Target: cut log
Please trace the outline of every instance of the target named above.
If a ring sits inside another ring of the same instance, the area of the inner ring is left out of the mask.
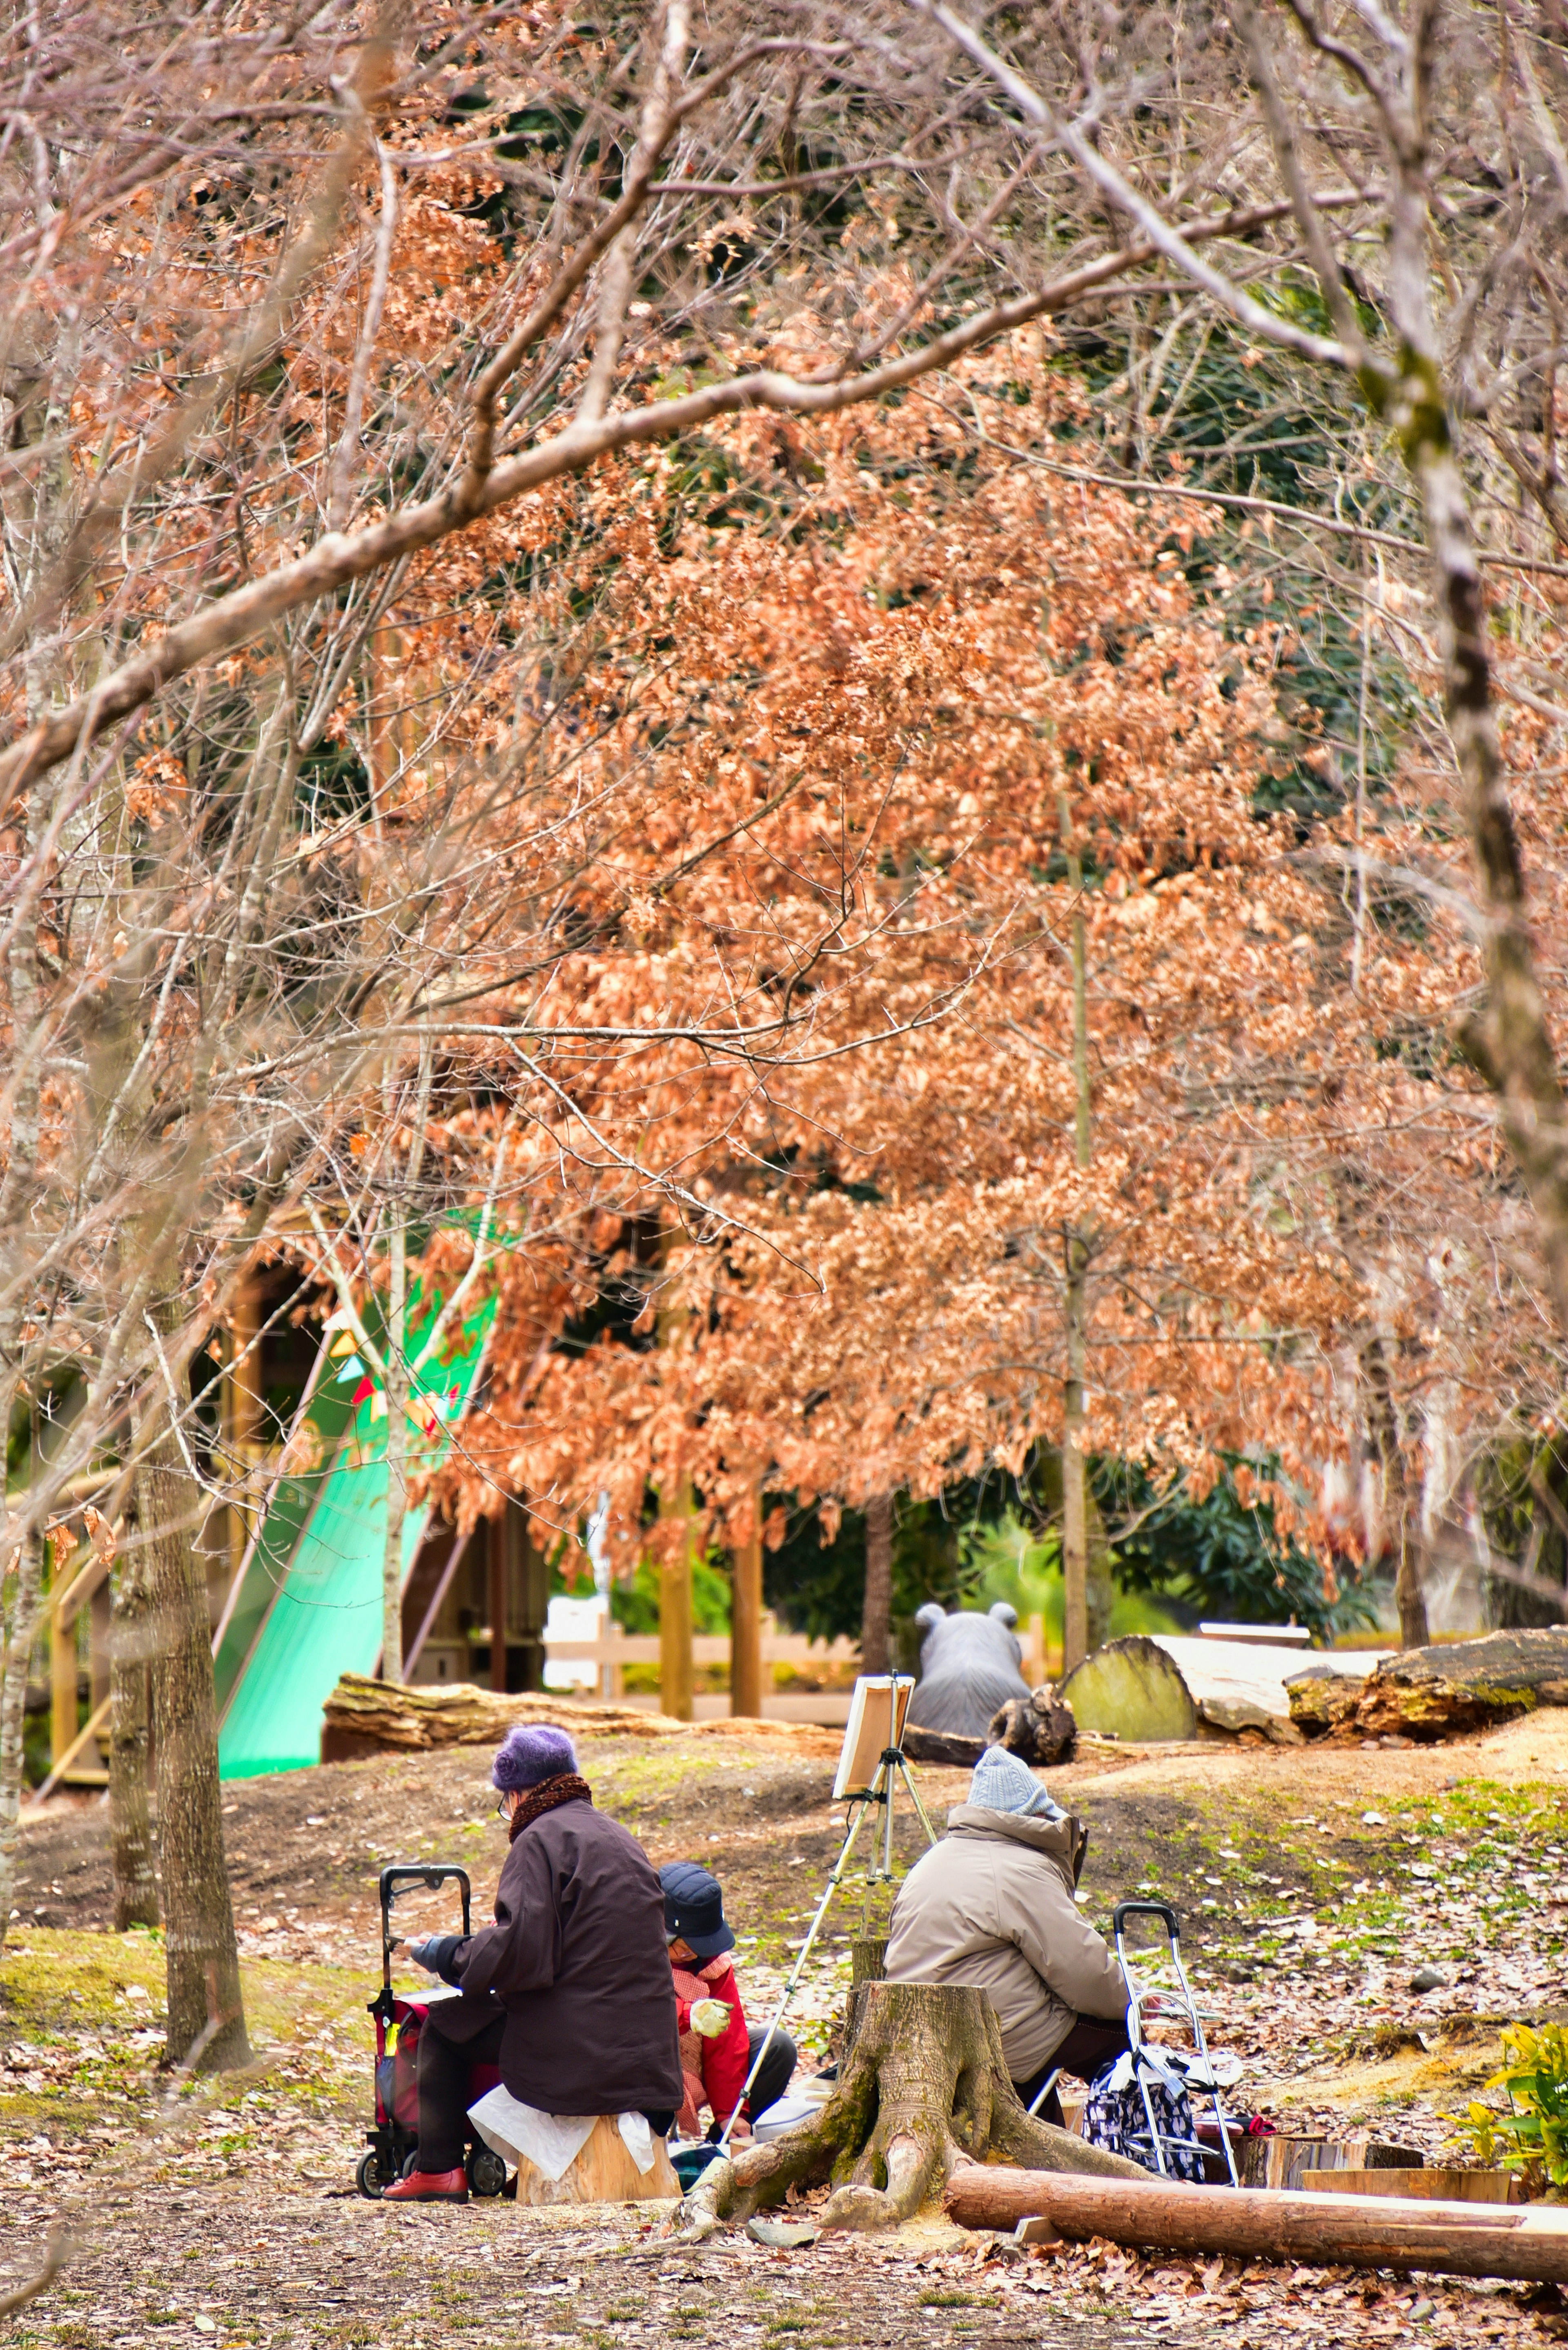
[[[1238,2169],[1242,2186],[1275,2189],[1301,2189],[1307,2170],[1415,2168],[1422,2166],[1421,2149],[1361,2133],[1339,2139],[1281,2134],[1245,2137],[1238,2150]]]
[[[1542,1705],[1568,1705],[1568,1627],[1496,1632],[1477,1639],[1416,1649],[1385,1658],[1363,1686],[1355,1715],[1355,1727],[1364,1736],[1403,1735],[1424,1742],[1465,1733],[1515,1719]]]
[[[1306,2169],[1301,2176],[1301,2189],[1305,2193],[1405,2198],[1508,2206],[1523,2200],[1520,2180],[1503,2169],[1421,2168]]]
[[[1026,1700],[1012,1700],[998,1710],[988,1728],[989,1742],[1002,1745],[1033,1768],[1050,1767],[1071,1759],[1076,1737],[1076,1721],[1071,1706],[1060,1701],[1052,1684],[1044,1684],[1033,1690]]]
[[[1008,2078],[996,2014],[984,1992],[973,1986],[873,1981],[852,1990],[837,2089],[818,2114],[780,2136],[709,2167],[684,2201],[679,2220],[683,2241],[698,2241],[723,2221],[743,2223],[761,2207],[782,2200],[792,2184],[804,2189],[831,2182],[835,2189],[819,2217],[824,2229],[876,2230],[900,2224],[940,2193],[956,2167],[994,2157],[1046,2169],[1066,2168],[1113,2181],[1141,2178],[1138,2168],[1027,2116]]]
[[[519,2204],[537,2207],[561,2204],[626,2202],[679,2199],[681,2191],[663,2139],[654,2137],[654,2162],[648,2173],[639,2171],[613,2116],[599,2116],[589,2138],[558,2180],[552,2180],[527,2158],[518,2161],[516,2196]]]
[[[1308,1674],[1342,1676],[1357,1686],[1386,1652],[1379,1649],[1345,1656],[1323,1654],[1304,1659],[1299,1650],[1237,1638],[1158,1634],[1154,1640],[1179,1668],[1205,1727],[1235,1737],[1256,1730],[1273,1743],[1296,1744],[1306,1732],[1293,1719],[1288,1690],[1289,1683]]]
[[[1129,1636],[1111,1641],[1083,1660],[1056,1691],[1060,1703],[1070,1709],[1078,1729],[1136,1742],[1190,1740],[1197,1735],[1198,1715],[1191,1692],[1180,1668],[1157,1641],[1142,1636]]]
[[[1329,2265],[1568,2283],[1568,2223],[1561,2212],[1398,2199],[1366,2199],[1177,2184],[1144,2175],[1137,2185],[1098,2178],[971,2166],[954,2171],[943,2201],[950,2216],[967,2229],[1006,2230],[1037,2219],[1044,2223],[1036,2240],[1103,2238],[1130,2247]]]
[[[973,1769],[985,1749],[985,1740],[930,1731],[907,1725],[903,1736],[903,1751],[909,1760],[925,1764]]]

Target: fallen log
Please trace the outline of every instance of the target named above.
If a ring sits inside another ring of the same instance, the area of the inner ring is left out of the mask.
[[[1292,1675],[1284,1685],[1292,1721],[1307,1739],[1321,1738],[1354,1721],[1368,1677],[1353,1679],[1323,1665],[1308,1665]]]
[[[903,1751],[909,1760],[924,1764],[972,1769],[985,1750],[985,1741],[948,1732],[929,1731],[906,1725],[902,1741]]]
[[[1403,1735],[1425,1742],[1480,1730],[1516,1719],[1542,1705],[1568,1705],[1568,1627],[1498,1631],[1475,1639],[1419,1648],[1386,1657],[1362,1686],[1355,1715],[1355,1729],[1363,1736]]]
[[[345,1672],[323,1703],[322,1762],[349,1761],[386,1752],[420,1752],[456,1744],[495,1745],[515,1723],[535,1721],[558,1721],[577,1737],[630,1736],[649,1738],[726,1736],[781,1742],[805,1752],[836,1753],[840,1734],[819,1726],[732,1717],[695,1723],[632,1708],[542,1693],[497,1694],[466,1684],[411,1686]]]
[[[1568,2224],[1560,2211],[1471,2204],[1190,2186],[1149,2178],[1137,2184],[1065,2172],[971,2165],[954,2170],[944,2197],[945,2209],[959,2224],[970,2229],[1011,2230],[1026,2220],[1044,2223],[1030,2231],[1029,2241],[1106,2239],[1128,2247],[1328,2265],[1568,2283]]]

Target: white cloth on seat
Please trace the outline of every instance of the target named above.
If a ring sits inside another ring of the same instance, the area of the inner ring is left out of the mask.
[[[487,2145],[504,2159],[530,2161],[552,2184],[558,2182],[586,2146],[600,2116],[551,2116],[515,2098],[502,2085],[494,2086],[469,2108],[469,2116]],[[647,2175],[655,2160],[654,2136],[645,2115],[630,2111],[616,2116],[618,2131],[639,2174]]]

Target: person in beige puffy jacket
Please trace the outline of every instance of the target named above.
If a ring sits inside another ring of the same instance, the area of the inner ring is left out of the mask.
[[[1008,2072],[1024,2105],[1031,2105],[1046,2077],[1058,2067],[1086,2082],[1127,2047],[1126,1987],[1114,1953],[1082,1916],[1073,1896],[1087,1835],[1078,1822],[1056,1805],[1021,1760],[999,1746],[986,1750],[974,1772],[968,1802],[949,1812],[947,1835],[922,1856],[904,1881],[895,1900],[885,1961],[889,1981],[972,1984],[986,1991],[997,2012]],[[1061,2106],[1054,2087],[1041,2107],[1042,2117],[1061,2124]]]

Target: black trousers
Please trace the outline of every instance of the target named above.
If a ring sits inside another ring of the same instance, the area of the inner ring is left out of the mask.
[[[1130,2048],[1125,2021],[1079,2016],[1054,2053],[1028,2080],[1013,2083],[1014,2090],[1026,2107],[1032,2105],[1044,2082],[1059,2068],[1089,2084],[1101,2068]],[[1064,2116],[1056,2088],[1053,2086],[1040,2108],[1039,2118],[1061,2127]]]
[[[439,2021],[445,2002],[437,2002],[429,2010],[420,2034],[416,2067],[419,2110],[419,2169],[427,2173],[447,2173],[462,2166],[466,2141],[473,2135],[466,2112],[472,2098],[470,2081],[473,2066],[498,2064],[505,2022],[504,2010],[471,2036],[455,2043],[441,2032]]]
[[[415,2069],[419,2105],[419,2147],[417,2167],[422,2173],[448,2173],[462,2165],[466,2142],[475,2134],[468,2119],[471,2072],[477,2065],[498,2065],[505,2021],[504,2012],[460,2042],[446,2037],[438,2021],[449,2006],[456,2013],[460,2002],[437,2002],[429,2010],[420,2038]],[[656,2137],[667,2136],[674,2117],[670,2111],[646,2113],[645,2116]]]
[[[797,2046],[787,2033],[781,2030],[774,2033],[766,2055],[742,2110],[748,2121],[764,2113],[783,2094],[794,2074],[797,2061]],[[766,2026],[748,2027],[748,2074],[766,2034]],[[723,2121],[714,2120],[707,2135],[715,2143],[722,2133]]]

